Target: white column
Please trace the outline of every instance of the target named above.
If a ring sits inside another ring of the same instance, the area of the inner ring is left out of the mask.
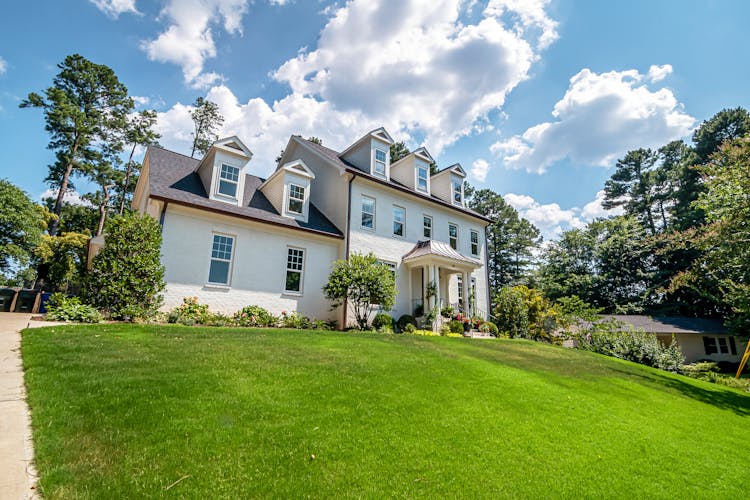
[[[440,302],[440,279],[439,266],[435,265],[435,269],[436,295],[436,305],[439,306]]]
[[[465,272],[462,272],[462,285],[463,307],[464,311],[468,316],[469,310],[469,296],[468,292],[469,288],[469,273]]]
[[[428,301],[426,295],[427,289],[429,282],[430,270],[429,266],[425,265],[422,268],[422,278],[423,284],[422,291],[423,309],[426,314],[428,306]]]

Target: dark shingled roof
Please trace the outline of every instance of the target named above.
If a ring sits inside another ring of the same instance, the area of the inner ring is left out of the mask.
[[[723,326],[722,320],[700,318],[680,317],[665,317],[638,315],[602,315],[603,320],[614,319],[631,326],[637,329],[641,329],[647,333],[670,334],[726,334],[730,332]]]
[[[391,187],[414,196],[480,219],[487,222],[492,222],[490,219],[470,209],[458,207],[441,199],[434,195],[426,196],[392,179],[386,180],[375,176],[340,158],[339,153],[331,149],[316,143],[307,140],[300,136],[294,136],[310,146],[336,165],[355,175],[368,179],[377,183]],[[451,168],[456,165],[452,165],[446,168]]]
[[[198,174],[194,172],[200,161],[156,146],[149,146],[147,153],[149,160],[149,182],[150,196],[161,200],[242,218],[340,238],[343,238],[343,233],[311,203],[309,208],[308,223],[280,215],[263,193],[258,190],[264,179],[251,175],[246,176],[243,196],[244,206],[239,206],[215,200],[209,198]]]

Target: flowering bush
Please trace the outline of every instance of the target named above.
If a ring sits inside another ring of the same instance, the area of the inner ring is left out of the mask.
[[[238,326],[263,327],[273,326],[278,322],[278,318],[260,306],[252,305],[243,308],[234,314],[234,320]]]
[[[206,324],[211,315],[207,304],[198,304],[198,297],[184,297],[181,305],[171,310],[168,316],[168,323],[178,323],[190,326],[196,324]]]
[[[309,318],[296,312],[288,313],[286,311],[282,311],[281,317],[280,317],[278,322],[278,326],[283,328],[306,329],[311,327],[311,323]]]

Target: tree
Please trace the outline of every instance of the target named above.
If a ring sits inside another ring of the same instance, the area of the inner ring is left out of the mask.
[[[725,109],[717,113],[709,119],[703,122],[696,130],[693,135],[693,141],[697,157],[696,164],[705,164],[710,158],[712,154],[719,150],[720,146],[727,141],[743,137],[750,133],[750,113],[742,107],[731,109]]]
[[[127,163],[124,178],[121,187],[121,197],[120,201],[119,214],[122,216],[130,189],[132,170],[140,168],[133,161],[134,154],[138,146],[146,146],[154,143],[162,136],[152,129],[156,124],[157,115],[155,110],[144,110],[130,117],[125,135],[125,142],[131,145],[131,149]]]
[[[204,155],[207,153],[210,147],[218,138],[217,132],[223,124],[224,120],[223,116],[219,112],[218,104],[198,96],[193,105],[194,109],[190,113],[195,129],[193,135],[193,140],[191,157],[195,156],[196,151]]]
[[[50,213],[42,206],[32,202],[26,193],[8,181],[0,178],[0,232],[0,273],[4,274],[14,266],[23,265],[29,262],[35,248],[41,239],[41,235],[46,228]]]
[[[512,338],[519,337],[525,338],[529,336],[529,325],[528,310],[525,303],[523,294],[518,290],[513,287],[503,287],[496,295],[493,301],[494,305],[493,314],[499,332]]]
[[[410,154],[410,150],[403,141],[399,141],[391,144],[389,154],[390,152],[390,163],[393,164],[403,158]]]
[[[34,259],[39,278],[43,280],[44,288],[49,291],[56,291],[60,290],[68,292],[79,287],[85,269],[87,245],[90,238],[88,234],[72,232],[62,232],[55,236],[43,235],[34,252]]]
[[[84,281],[83,294],[89,304],[109,313],[114,318],[137,318],[148,317],[155,313],[162,301],[161,292],[164,288],[164,269],[160,261],[161,228],[157,221],[150,216],[133,213],[127,213],[121,216],[116,216],[110,220],[105,235],[105,247],[93,258],[92,267]]]
[[[390,310],[393,306],[397,291],[395,285],[395,279],[390,269],[380,263],[372,253],[365,255],[354,253],[346,260],[339,260],[335,262],[327,283],[323,287],[324,296],[332,301],[333,309],[349,302],[353,307],[358,327],[362,329],[366,328],[371,314],[377,304],[385,310]]]
[[[312,136],[307,139],[308,141],[318,145],[323,145],[323,140],[315,136]]]
[[[93,165],[105,157],[118,154],[122,150],[121,137],[126,121],[126,117],[135,104],[128,96],[126,88],[109,67],[94,63],[75,53],[67,57],[58,67],[60,71],[53,81],[53,85],[45,90],[45,97],[31,92],[25,100],[21,102],[20,107],[38,107],[44,110],[46,130],[52,137],[47,147],[55,152],[56,162],[51,166],[47,180],[58,191],[53,211],[55,215],[60,216],[64,196],[70,186],[71,174],[88,172]],[[57,232],[60,217],[51,221],[49,234],[54,236]]]
[[[121,183],[124,173],[116,169],[109,163],[102,162],[96,166],[90,175],[99,187],[101,191],[83,196],[89,202],[98,207],[99,217],[95,235],[100,236],[103,231],[105,222],[110,208],[111,190]]]
[[[605,184],[605,195],[602,207],[608,210],[617,207],[623,207],[626,214],[635,216],[648,227],[652,234],[658,232],[653,211],[652,187],[654,178],[653,173],[658,157],[658,153],[650,149],[639,149],[628,152],[624,158],[617,161],[615,172]]]

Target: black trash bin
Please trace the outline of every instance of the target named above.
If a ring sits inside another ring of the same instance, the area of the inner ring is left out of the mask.
[[[13,300],[16,294],[15,290],[7,288],[2,288],[4,289],[0,289],[0,312],[10,312],[12,306]]]
[[[31,313],[33,310],[38,292],[33,290],[20,290],[18,293],[18,297],[16,302],[16,306],[14,312],[20,312]]]

